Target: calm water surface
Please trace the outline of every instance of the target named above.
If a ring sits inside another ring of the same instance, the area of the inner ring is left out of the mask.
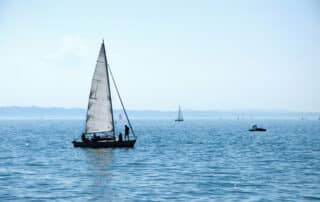
[[[71,141],[80,134],[83,127],[83,120],[1,120],[0,128],[0,201],[41,201],[45,200],[70,201],[186,201],[219,201],[224,200],[239,201],[243,200],[258,201],[307,201],[320,200],[320,121],[303,120],[261,120],[257,122],[268,128],[266,133],[251,133],[247,131],[252,122],[244,120],[192,120],[179,123],[169,120],[133,120],[136,132],[139,137],[134,149],[89,149],[73,148]]]

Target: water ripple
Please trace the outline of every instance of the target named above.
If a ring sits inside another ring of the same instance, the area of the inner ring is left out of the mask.
[[[0,200],[31,201],[59,200],[64,201],[193,201],[237,201],[241,200],[250,201],[319,201],[320,191],[320,125],[318,121],[270,120],[262,121],[269,130],[265,133],[248,133],[247,128],[251,124],[247,121],[217,120],[199,120],[187,121],[177,124],[170,120],[133,120],[139,138],[134,149],[87,149],[73,148],[71,143],[72,139],[79,136],[83,127],[83,122],[79,120],[11,120],[0,122]]]

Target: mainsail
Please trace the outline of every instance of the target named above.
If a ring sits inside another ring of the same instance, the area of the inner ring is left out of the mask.
[[[87,111],[85,133],[105,132],[114,131],[114,126],[112,104],[111,98],[109,78],[107,61],[104,43],[102,43],[96,65],[94,73],[92,80]]]

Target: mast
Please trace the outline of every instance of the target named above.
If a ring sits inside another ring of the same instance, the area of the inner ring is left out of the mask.
[[[104,44],[104,40],[102,41],[103,47],[104,55],[106,63],[106,68],[107,72],[106,70],[107,79],[109,84],[108,87],[108,91],[110,98],[111,109],[112,119],[113,131],[113,135],[115,138],[115,127],[113,113],[112,99],[110,87],[109,75],[108,68],[108,63],[106,55],[105,45]]]

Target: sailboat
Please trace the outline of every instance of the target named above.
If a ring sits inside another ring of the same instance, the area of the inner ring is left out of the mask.
[[[180,122],[184,121],[182,111],[180,106],[179,104],[178,115],[178,116],[176,120],[174,120]]]
[[[267,129],[259,127],[255,124],[255,125],[252,126],[249,130],[249,131],[254,132],[263,132],[267,131]]]
[[[89,98],[86,117],[85,129],[80,138],[76,139],[72,142],[75,147],[98,148],[119,147],[133,147],[136,141],[136,137],[125,108],[118,89],[114,78],[109,65],[108,65],[105,48],[104,40],[101,45],[96,65],[91,84],[91,89],[89,94]],[[115,132],[115,123],[113,115],[112,96],[111,96],[109,75],[110,73],[113,83],[114,87],[119,99],[124,113],[128,123],[129,127],[126,124],[125,136],[124,141],[120,133],[117,139]],[[130,130],[132,135],[129,137]]]

